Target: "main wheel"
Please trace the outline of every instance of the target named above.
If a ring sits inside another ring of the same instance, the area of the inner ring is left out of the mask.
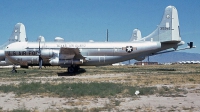
[[[75,66],[71,65],[73,66],[68,67],[68,73],[72,73],[79,72],[77,71],[81,68],[79,66]]]
[[[75,67],[71,67],[73,66],[69,67],[68,68],[68,73],[74,73],[75,71]]]
[[[73,67],[75,68],[75,72],[79,72],[77,71],[81,68],[78,66]]]

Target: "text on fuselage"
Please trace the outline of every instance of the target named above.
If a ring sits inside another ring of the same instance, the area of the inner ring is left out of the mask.
[[[24,56],[28,55],[33,56],[38,55],[38,51],[6,51],[6,55],[11,56]]]
[[[73,48],[76,47],[74,48],[86,47],[86,44],[57,44],[57,47],[68,47]]]

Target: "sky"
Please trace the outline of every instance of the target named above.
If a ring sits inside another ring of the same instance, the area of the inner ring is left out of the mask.
[[[54,41],[54,37],[60,37],[64,38],[66,42],[79,42],[83,41],[86,42],[90,40],[99,41],[106,41],[106,31],[108,28],[109,34],[109,41],[114,41],[118,42],[123,41],[129,41],[131,37],[133,29],[138,28],[141,32],[143,37],[146,36],[156,29],[157,26],[161,21],[164,11],[167,6],[172,5],[176,7],[178,11],[179,16],[180,28],[181,37],[183,41],[188,42],[193,41],[197,48],[189,50],[185,50],[184,52],[196,53],[200,53],[200,0],[0,0],[0,45],[8,41],[8,38],[10,38],[12,31],[16,23],[22,23],[25,25],[28,41],[36,41],[39,35],[44,36],[46,41]]]

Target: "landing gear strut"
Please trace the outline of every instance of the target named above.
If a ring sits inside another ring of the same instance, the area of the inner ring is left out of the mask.
[[[73,73],[78,72],[78,71],[80,67],[75,65],[70,65],[72,66],[68,67],[68,73]]]
[[[12,68],[12,73],[17,73],[16,66],[14,64]]]

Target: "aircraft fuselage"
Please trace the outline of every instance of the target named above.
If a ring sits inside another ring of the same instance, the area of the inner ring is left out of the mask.
[[[29,65],[37,65],[39,60],[39,46],[40,48],[41,56],[43,61],[43,65],[71,65],[75,64],[82,65],[96,65],[94,66],[102,65],[106,65],[115,63],[132,59],[140,57],[142,58],[148,54],[153,53],[160,50],[161,48],[161,43],[159,42],[40,42],[42,43],[36,42],[17,42],[11,44],[6,47],[5,52],[6,57],[13,63],[16,64],[28,66]],[[81,60],[81,58],[77,58],[71,53],[66,54],[65,59],[60,60],[60,49],[62,48],[66,48],[79,49],[79,53],[83,56]]]

